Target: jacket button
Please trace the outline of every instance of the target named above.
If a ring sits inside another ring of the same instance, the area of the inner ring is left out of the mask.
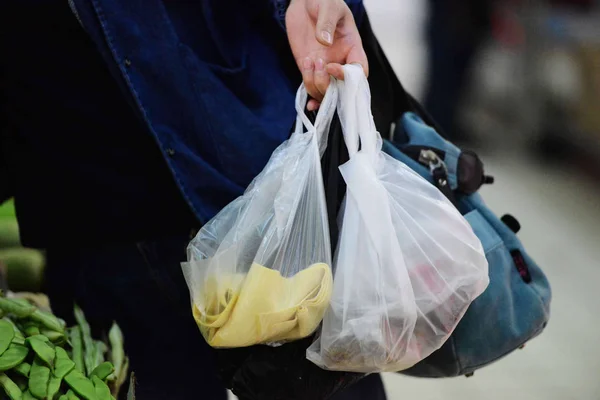
[[[124,60],[124,64],[126,67],[130,67],[131,65],[131,60],[127,58],[127,59]]]
[[[171,157],[175,155],[175,150],[171,148],[167,148],[166,150],[166,154]]]

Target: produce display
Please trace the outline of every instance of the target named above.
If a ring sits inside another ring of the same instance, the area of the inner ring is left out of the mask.
[[[66,328],[66,323],[52,314],[45,296],[27,293],[10,294],[0,297],[0,384],[0,399],[22,400],[39,399],[78,400],[110,400],[116,398],[120,388],[127,378],[129,360],[124,353],[122,332],[116,323],[111,327],[107,342],[92,339],[90,327],[82,310],[75,305],[74,315],[78,325]],[[128,398],[134,398],[133,384]]]

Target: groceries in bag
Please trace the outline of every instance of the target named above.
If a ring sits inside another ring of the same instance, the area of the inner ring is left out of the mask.
[[[325,315],[319,337],[307,351],[308,359],[325,369],[368,373],[387,371],[399,371],[410,367],[436,350],[446,341],[474,299],[484,291],[488,283],[488,265],[480,242],[467,222],[441,192],[405,165],[383,153],[381,138],[376,130],[370,110],[370,96],[368,83],[360,67],[349,65],[344,67],[345,81],[336,81],[339,90],[338,111],[350,160],[340,167],[347,189],[344,207],[340,214],[340,237],[334,260],[334,285],[330,306]]]
[[[337,100],[337,89],[328,91],[313,126],[304,113],[307,95],[303,85],[298,92],[296,102],[298,117],[295,131],[289,139],[276,149],[267,165],[242,196],[232,202],[204,226],[188,246],[188,262],[181,265],[191,294],[193,315],[208,345],[221,348],[242,347],[258,344],[277,344],[306,337],[317,329],[329,304],[332,288],[331,251],[320,159],[326,147],[328,131]]]

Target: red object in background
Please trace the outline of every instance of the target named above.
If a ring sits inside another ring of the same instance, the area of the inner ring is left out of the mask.
[[[497,7],[493,12],[491,19],[491,25],[492,35],[497,42],[506,47],[511,48],[519,47],[523,45],[525,41],[525,30],[519,21],[512,8],[506,6],[504,7]]]

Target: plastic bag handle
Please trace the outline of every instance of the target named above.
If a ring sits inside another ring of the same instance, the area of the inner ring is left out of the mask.
[[[373,162],[376,161],[377,154],[381,151],[382,143],[381,137],[377,131],[371,109],[371,96],[368,82],[361,66],[356,64],[349,64],[344,66],[344,81],[338,81],[337,85],[339,89],[338,110],[344,133],[344,138],[351,158],[357,154],[359,143],[361,152],[370,154]]]
[[[295,134],[302,133],[302,127],[306,126],[308,133],[315,133],[319,145],[320,155],[324,153],[327,143],[327,138],[330,125],[334,115],[338,101],[338,88],[335,83],[335,79],[331,77],[331,82],[320,106],[314,124],[309,120],[304,111],[308,100],[308,95],[304,84],[301,84],[296,94],[296,100],[295,104],[297,115],[295,130]]]

